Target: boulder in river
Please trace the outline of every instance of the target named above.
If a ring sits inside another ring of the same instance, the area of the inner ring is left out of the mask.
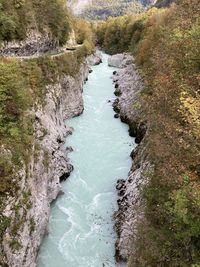
[[[115,117],[116,119],[120,117],[121,116],[117,113],[114,115],[114,119]]]
[[[102,63],[102,57],[100,53],[96,52],[94,53],[89,56],[88,56],[86,60],[88,65],[93,66],[98,65]]]
[[[121,90],[117,87],[117,88],[114,92],[114,93],[116,96],[120,96],[122,94]]]
[[[121,53],[123,54],[118,54],[111,56],[108,60],[108,64],[110,67],[123,68],[132,63],[133,63],[133,56],[132,58],[131,54],[127,53]],[[112,73],[115,75],[118,73],[116,72]]]
[[[73,152],[74,151],[72,147],[70,146],[68,147],[66,147],[66,152],[69,153]]]

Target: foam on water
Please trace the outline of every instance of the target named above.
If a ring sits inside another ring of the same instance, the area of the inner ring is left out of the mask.
[[[75,129],[74,134],[66,139],[66,146],[74,147],[74,152],[69,155],[74,166],[74,171],[68,180],[62,184],[65,194],[52,204],[52,209],[49,226],[49,235],[45,238],[40,250],[38,258],[38,267],[109,267],[124,266],[121,264],[117,264],[114,260],[116,235],[113,228],[114,224],[112,217],[114,212],[117,208],[117,194],[115,188],[117,179],[122,178],[126,178],[131,165],[131,160],[129,156],[134,146],[134,140],[128,136],[128,126],[113,118],[114,114],[112,108],[112,104],[107,102],[114,99],[113,93],[114,89],[111,78],[112,73],[115,69],[107,66],[108,55],[103,54],[103,64],[93,67],[93,73],[89,75],[89,80],[84,87],[84,99],[85,109],[84,114],[79,117],[68,120],[66,123]]]

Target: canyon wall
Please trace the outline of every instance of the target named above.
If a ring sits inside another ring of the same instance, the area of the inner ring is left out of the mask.
[[[147,155],[145,147],[145,136],[148,128],[148,124],[143,117],[142,110],[140,103],[140,96],[144,87],[142,78],[134,63],[134,58],[129,54],[116,54],[109,59],[109,65],[119,68],[119,71],[113,73],[113,81],[115,85],[115,94],[117,97],[113,104],[114,111],[120,116],[121,121],[129,125],[129,134],[135,138],[135,142],[139,145],[132,151],[131,155],[133,162],[127,179],[119,179],[116,186],[119,198],[118,199],[118,211],[116,211],[114,215],[115,221],[115,226],[118,238],[116,244],[116,261],[123,261],[127,262],[132,252],[134,240],[137,235],[137,222],[142,220],[143,216],[144,203],[143,203],[141,194],[143,186],[147,181],[145,174],[146,173],[151,171],[151,167]]]
[[[34,107],[26,112],[33,118],[34,136],[34,141],[30,153],[30,157],[28,162],[23,161],[21,169],[13,177],[17,185],[18,189],[15,195],[7,195],[4,205],[3,217],[10,221],[3,236],[1,262],[4,266],[21,267],[32,267],[36,266],[36,259],[38,250],[43,239],[44,235],[48,233],[48,223],[50,212],[50,203],[57,198],[58,194],[62,194],[61,184],[60,183],[68,178],[73,168],[69,161],[67,154],[72,150],[65,147],[65,138],[74,131],[65,124],[65,120],[79,115],[83,112],[84,108],[82,95],[83,85],[87,78],[90,70],[89,63],[98,64],[100,61],[100,57],[90,56],[88,60],[83,57],[79,63],[75,62],[78,68],[74,74],[58,73],[56,78],[56,82],[47,82],[45,86],[45,93],[43,96],[43,104],[39,101],[34,103]],[[10,151],[5,149],[4,153],[9,155]],[[47,67],[47,77],[50,73]],[[60,65],[64,62],[61,57]],[[59,62],[58,58],[54,59]]]

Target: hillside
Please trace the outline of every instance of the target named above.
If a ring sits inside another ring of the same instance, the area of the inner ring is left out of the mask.
[[[163,7],[167,7],[168,6],[174,2],[177,2],[174,0],[157,0],[155,4],[155,6],[159,8]]]
[[[68,0],[67,3],[68,6],[72,9],[74,14],[76,15],[80,15],[87,6],[88,5],[91,3],[91,0]]]
[[[139,266],[168,266],[172,267],[199,266],[200,258],[199,250],[200,222],[199,218],[200,204],[200,167],[199,163],[200,155],[200,96],[199,92],[200,40],[200,22],[199,18],[200,4],[198,0],[180,0],[178,4],[166,9],[158,9],[154,8],[145,13],[135,16],[127,16],[110,19],[100,25],[97,32],[99,43],[108,52],[112,54],[120,52],[131,52],[135,57],[135,62],[144,83],[144,89],[132,107],[132,111],[140,115],[139,125],[144,123],[148,128],[144,139],[133,154],[133,176],[138,177],[138,172],[143,169],[139,183],[140,196],[138,201],[141,201],[142,211],[137,210],[138,205],[132,196],[132,203],[129,208],[139,215],[134,218],[134,225],[129,227],[134,229],[131,245],[133,244],[128,260],[130,267]],[[127,191],[123,189],[120,193],[122,206],[126,204],[127,195],[131,192],[127,185]],[[132,120],[132,129],[138,124],[136,115]],[[151,168],[145,168],[145,162],[151,166]]]
[[[140,13],[147,6],[154,3],[156,1],[152,0],[116,0],[118,1],[110,0],[107,1],[103,0],[92,0],[88,1],[70,1],[70,3],[75,12],[76,13],[80,15],[84,18],[91,20],[103,20],[110,16],[114,17],[129,13]]]
[[[51,54],[54,50],[65,44],[70,34],[72,22],[64,1],[56,0],[28,1],[15,0],[7,1],[2,0],[0,4],[0,115],[0,266],[8,267],[27,266],[35,266],[36,256],[46,230],[49,217],[51,201],[56,198],[61,189],[59,182],[72,172],[72,167],[69,163],[66,151],[62,149],[62,143],[69,130],[64,123],[64,118],[79,115],[83,111],[82,96],[82,86],[89,69],[84,62],[85,56],[90,53],[92,48],[89,41],[85,42],[84,30],[76,25],[76,29],[82,37],[81,41],[82,45],[73,51],[66,50],[61,53]],[[89,32],[89,25],[87,31]]]
[[[68,3],[69,7],[72,9],[75,14],[89,20],[104,20],[108,18],[109,17],[114,17],[121,16],[125,14],[135,14],[139,13],[143,11],[150,6],[155,6],[159,8],[168,6],[172,3],[176,1],[174,0],[115,0],[117,1],[111,0],[106,1],[104,0],[69,0]]]
[[[68,11],[64,6],[63,2],[59,0],[55,1],[51,0],[50,1],[44,0],[40,1],[36,0],[36,1],[29,0],[25,1],[21,0],[12,0],[10,1],[2,0],[0,4],[0,42],[4,41],[21,40],[26,39],[31,32],[35,31],[39,32],[44,35],[45,33],[50,35],[62,44],[66,42],[70,30],[69,21]]]

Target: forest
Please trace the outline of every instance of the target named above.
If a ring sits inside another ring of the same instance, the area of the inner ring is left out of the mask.
[[[65,7],[65,2],[61,0],[56,1],[52,0],[43,0],[41,1],[37,0],[33,1],[29,0],[12,0],[8,1],[4,0],[1,0],[0,5],[0,41],[22,40],[26,38],[29,31],[32,30],[38,30],[42,33],[51,32],[52,37],[58,39],[61,45],[67,41],[70,31],[70,27],[69,14]]]
[[[142,192],[146,204],[144,221],[139,222],[137,239],[134,243],[133,253],[129,263],[129,267],[138,266],[199,266],[200,260],[200,219],[199,215],[200,209],[200,166],[199,162],[200,156],[200,122],[199,118],[200,110],[200,28],[200,4],[198,0],[182,0],[166,9],[159,9],[153,8],[144,13],[135,16],[129,15],[117,18],[110,18],[105,22],[100,23],[97,30],[98,43],[108,52],[112,54],[120,52],[129,51],[135,56],[136,64],[140,69],[145,81],[145,87],[140,100],[144,118],[150,124],[147,136],[145,140],[149,158],[154,168],[154,174],[148,177],[149,181]]]
[[[92,1],[87,1],[87,3],[84,2],[84,4],[81,11],[76,10],[81,17],[87,20],[104,20],[108,18],[109,17],[116,17],[121,16],[127,14],[137,14],[142,12],[152,6],[161,7],[165,7],[170,5],[174,0],[115,0],[117,1],[110,0],[104,1],[106,0],[90,0]],[[79,1],[72,0],[68,2],[70,6],[75,7],[81,2]]]
[[[153,1],[95,0],[87,7],[79,18],[74,18],[65,5],[65,0],[0,0],[0,44],[25,40],[31,30],[50,35],[62,47],[70,37],[72,27],[75,33],[76,42],[83,45],[72,54],[53,58],[46,56],[24,61],[2,57],[0,61],[0,210],[2,215],[5,208],[5,200],[8,196],[15,197],[19,190],[17,181],[13,178],[22,166],[26,166],[25,173],[28,173],[28,162],[31,155],[37,160],[37,152],[41,149],[37,145],[33,126],[36,119],[31,112],[38,106],[45,106],[45,97],[48,85],[56,84],[63,74],[73,77],[80,67],[85,57],[93,52],[95,44],[108,54],[128,52],[134,56],[136,65],[143,79],[144,87],[138,105],[143,119],[148,125],[148,130],[144,140],[148,158],[155,171],[151,174],[145,174],[149,182],[143,187],[142,196],[145,204],[144,217],[137,225],[137,236],[133,243],[132,253],[128,263],[128,267],[153,267],[157,266],[166,267],[200,267],[200,261],[200,4],[199,0],[158,0],[154,6],[150,7]],[[16,250],[20,248],[17,236],[20,224],[24,223],[16,216],[12,225],[13,241],[10,245]],[[12,218],[4,215],[0,217],[0,243],[6,230],[10,227]],[[21,207],[15,205],[13,209],[16,215]],[[5,259],[0,254],[0,265]],[[24,194],[24,200],[28,199],[30,195]]]
[[[154,1],[152,0],[115,0],[117,1],[109,0],[108,1],[102,0],[91,0],[86,4],[82,7],[82,11],[78,14],[83,18],[89,20],[103,20],[109,17],[109,16],[114,17],[115,17],[130,13],[139,13],[143,11],[147,6],[151,5]],[[71,1],[74,6],[76,7],[80,1]]]
[[[34,112],[39,107],[44,107],[46,103],[45,97],[47,93],[47,84],[52,85],[58,83],[59,78],[66,74],[73,76],[78,72],[81,63],[86,55],[91,53],[93,43],[91,28],[89,28],[89,33],[85,34],[81,32],[83,38],[79,41],[84,44],[73,53],[60,55],[60,57],[56,58],[49,57],[48,55],[24,60],[18,60],[18,58],[5,57],[1,56],[0,63],[0,266],[6,266],[2,247],[6,229],[9,228],[12,234],[12,239],[9,244],[14,250],[19,250],[21,246],[17,232],[19,231],[20,226],[24,224],[27,210],[31,208],[31,205],[26,206],[30,198],[30,192],[19,191],[19,184],[21,180],[21,175],[17,175],[25,165],[26,180],[29,174],[28,167],[32,156],[37,158],[37,155],[41,149],[39,142],[35,137],[35,130],[34,126],[35,120]],[[6,1],[2,0],[0,4],[0,45],[15,41],[23,41],[30,37],[29,34],[31,30],[38,34],[51,36],[61,47],[68,40],[71,29],[73,23],[73,19],[65,5],[64,1],[47,0],[37,1],[26,0],[28,1],[18,0]],[[20,195],[24,199],[22,204],[14,203],[13,211],[14,217],[4,215],[5,206],[8,197],[17,199]],[[80,39],[79,34],[79,22],[76,23],[77,40]],[[19,214],[19,210],[23,207],[23,213],[22,219]],[[45,129],[43,135],[48,135]],[[48,158],[46,154],[46,163]]]
[[[121,16],[127,13],[139,13],[144,10],[144,6],[138,1],[131,2],[129,1],[116,1],[108,0],[110,1],[99,0],[95,0],[90,4],[86,7],[81,15],[84,18],[90,20],[104,20],[109,17],[114,17]]]

